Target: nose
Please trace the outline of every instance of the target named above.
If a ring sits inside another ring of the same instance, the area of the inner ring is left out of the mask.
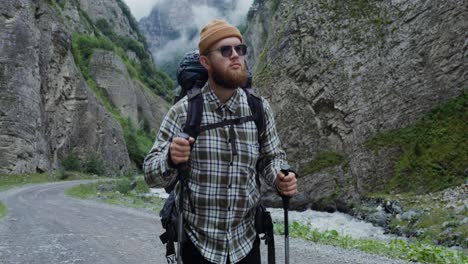
[[[233,46],[231,47],[232,51],[231,58],[235,57],[234,58],[240,57],[239,56],[239,55],[236,51],[235,47]]]

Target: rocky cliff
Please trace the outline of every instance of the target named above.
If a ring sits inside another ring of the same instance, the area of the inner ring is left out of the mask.
[[[303,194],[302,199],[310,201],[317,207],[336,208],[367,192],[382,190],[395,173],[395,161],[403,151],[401,146],[372,150],[365,146],[367,142],[380,133],[402,128],[414,123],[433,108],[458,96],[468,89],[467,54],[468,11],[466,3],[460,0],[440,1],[427,0],[423,1],[404,0],[380,1],[330,1],[324,0],[302,1],[269,1],[257,0],[249,13],[248,29],[245,35],[251,48],[249,60],[251,65],[255,65],[254,81],[261,94],[269,99],[274,109],[279,130],[290,161],[301,173],[299,189]],[[329,166],[319,167],[324,161]],[[466,148],[466,141],[459,147]]]
[[[145,119],[153,129],[157,128],[162,117],[158,115],[167,110],[168,104],[136,77],[129,74],[124,62],[137,68],[144,62],[136,56],[135,49],[106,45],[107,49],[88,49],[90,60],[83,62],[72,53],[75,42],[75,33],[92,39],[99,37],[101,41],[108,41],[98,23],[112,25],[112,33],[131,43],[141,41],[121,1],[84,0],[76,1],[38,1],[22,0],[16,1],[0,0],[0,173],[17,173],[42,172],[60,168],[62,159],[71,153],[77,153],[80,160],[84,160],[89,153],[96,153],[103,160],[105,172],[109,174],[123,173],[130,167],[131,163],[122,125],[116,117],[127,118],[138,128]],[[103,91],[104,96],[99,95],[98,91]],[[145,46],[140,42],[139,47]]]

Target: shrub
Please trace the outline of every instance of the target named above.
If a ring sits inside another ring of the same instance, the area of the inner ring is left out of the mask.
[[[136,163],[137,167],[141,168],[143,164],[143,161],[147,152],[143,149],[139,145],[136,133],[130,131],[130,130],[126,129],[124,132],[124,136],[126,143],[128,152],[131,160]]]
[[[110,38],[114,37],[115,34],[112,29],[111,26],[106,19],[100,18],[102,19],[97,20],[96,23],[96,27],[105,35]]]
[[[116,180],[116,187],[117,191],[118,191],[123,194],[126,194],[130,192],[132,188],[131,186],[132,182],[129,178],[126,177]]]
[[[104,163],[102,159],[98,154],[93,152],[94,153],[90,153],[88,157],[86,158],[85,167],[85,172],[93,174],[102,175],[104,174]]]
[[[70,152],[69,154],[65,156],[61,162],[61,163],[63,170],[70,171],[80,171],[81,169],[81,164],[77,153],[75,152]]]
[[[149,193],[149,188],[145,181],[143,177],[138,177],[136,180],[136,184],[135,191],[138,193]]]
[[[60,169],[58,172],[58,180],[64,180],[68,179],[71,175],[70,173],[63,169]]]

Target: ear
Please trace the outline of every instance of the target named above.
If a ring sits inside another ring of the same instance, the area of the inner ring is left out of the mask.
[[[210,62],[207,56],[203,55],[202,54],[199,58],[199,60],[202,65],[206,70],[207,68],[207,72],[208,70],[209,72],[211,67]]]

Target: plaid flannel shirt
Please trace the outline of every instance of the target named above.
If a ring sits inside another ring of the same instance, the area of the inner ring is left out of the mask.
[[[285,159],[285,153],[281,148],[272,111],[267,101],[262,98],[265,115],[265,131],[259,140],[257,127],[253,121],[233,126],[236,137],[234,144],[237,149],[237,155],[233,155],[232,144],[229,140],[229,126],[204,131],[197,138],[192,149],[189,162],[190,166],[190,174],[187,180],[189,192],[185,192],[183,211],[185,230],[193,243],[207,260],[214,263],[226,263],[228,256],[232,264],[238,262],[251,251],[256,234],[254,223],[254,213],[260,199],[260,192],[256,183],[256,172],[260,174],[268,185],[274,186],[276,175],[280,170],[280,166]],[[182,131],[187,117],[188,100],[186,96],[173,106],[166,115],[162,123],[154,145],[145,159],[144,166],[145,180],[150,186],[155,184],[155,177],[162,177],[164,183],[169,185],[177,176],[177,171],[169,163],[169,147],[172,138]],[[235,94],[226,103],[222,104],[207,83],[202,90],[204,105],[201,126],[220,122],[224,119],[232,119],[251,115],[246,93],[242,89],[238,88]],[[187,195],[192,201],[194,212],[191,207]],[[177,184],[176,189],[176,201],[179,193]],[[256,165],[260,162],[258,172]]]

